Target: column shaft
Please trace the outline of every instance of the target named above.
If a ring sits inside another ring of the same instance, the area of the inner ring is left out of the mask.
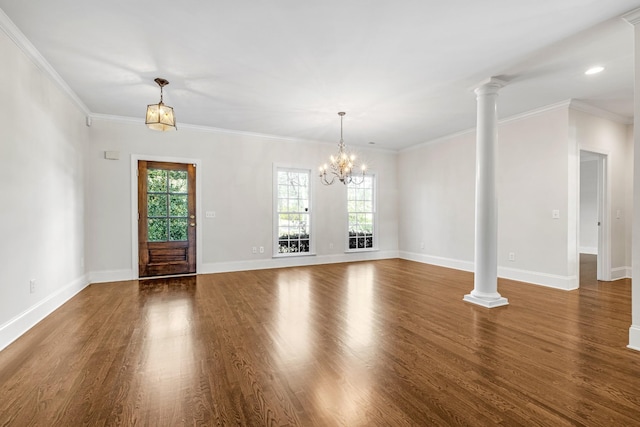
[[[475,265],[474,288],[469,295],[465,295],[464,300],[473,303],[487,307],[495,307],[508,304],[508,300],[500,295],[497,290],[497,206],[496,183],[497,151],[497,101],[498,91],[505,83],[493,78],[475,90],[477,97],[477,129],[476,152],[476,192],[475,215]]]

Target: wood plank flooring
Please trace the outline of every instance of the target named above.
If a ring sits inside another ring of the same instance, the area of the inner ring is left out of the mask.
[[[472,274],[395,259],[380,261],[206,275],[194,277],[91,285],[0,353],[0,426],[146,425],[151,426],[209,425],[274,426],[445,426],[456,425],[481,426],[607,426],[640,425],[640,353],[626,348],[631,321],[630,281],[596,282],[594,273],[584,274],[580,290],[567,292],[501,279],[498,291],[510,300],[508,306],[489,310],[463,302],[461,298],[473,288]]]

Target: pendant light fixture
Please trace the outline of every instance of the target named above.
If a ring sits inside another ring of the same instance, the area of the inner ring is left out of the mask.
[[[338,145],[338,152],[336,156],[331,155],[329,164],[325,164],[319,168],[320,173],[319,176],[323,185],[332,185],[337,178],[341,182],[346,185],[351,183],[355,184],[359,184],[363,182],[366,171],[366,167],[363,163],[359,168],[356,165],[356,157],[353,153],[349,153],[346,149],[343,139],[343,118],[346,112],[339,112],[341,126],[340,141]],[[360,171],[355,177],[353,174],[354,169],[360,169]]]
[[[151,129],[161,131],[177,130],[173,108],[165,105],[163,102],[163,87],[170,83],[165,79],[157,78],[154,81],[160,86],[161,92],[160,102],[157,104],[151,104],[147,106],[146,119],[145,124]]]

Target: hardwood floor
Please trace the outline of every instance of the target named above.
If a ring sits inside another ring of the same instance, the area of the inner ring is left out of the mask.
[[[494,425],[595,426],[640,425],[640,353],[626,348],[631,321],[630,280],[605,283],[585,278],[578,291],[565,292],[501,279],[499,289],[510,305],[490,310],[461,301],[472,288],[472,274],[397,259],[380,261],[206,275],[184,278],[91,285],[0,353],[0,425],[20,426],[139,425],[162,426],[197,425],[291,426],[450,425],[490,426]]]

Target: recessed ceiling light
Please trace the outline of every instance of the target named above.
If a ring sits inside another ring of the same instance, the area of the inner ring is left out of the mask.
[[[603,71],[604,69],[604,67],[600,66],[594,66],[585,71],[586,76],[587,75],[591,75],[599,73]]]

